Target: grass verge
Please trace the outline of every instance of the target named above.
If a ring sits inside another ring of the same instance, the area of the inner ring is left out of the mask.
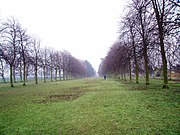
[[[20,135],[29,134],[85,134],[151,134],[180,134],[180,113],[180,84],[175,82],[170,82],[170,89],[161,89],[160,80],[151,80],[151,85],[147,86],[143,84],[138,84],[118,81],[113,79],[103,80],[99,78],[90,78],[88,79],[65,81],[42,83],[37,85],[30,83],[25,86],[18,84],[13,88],[11,88],[7,85],[0,85],[0,134],[16,134]]]

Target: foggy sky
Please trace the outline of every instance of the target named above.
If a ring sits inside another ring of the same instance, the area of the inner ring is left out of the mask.
[[[124,6],[127,0],[70,0],[0,0],[0,19],[4,19],[13,16],[19,20],[23,28],[27,29],[29,33],[35,35],[41,39],[41,47],[48,47],[53,48],[56,50],[67,50],[74,56],[79,59],[88,60],[96,70],[97,70],[102,58],[105,56],[110,46],[117,40],[118,34],[118,21],[120,21],[120,17],[123,12]]]

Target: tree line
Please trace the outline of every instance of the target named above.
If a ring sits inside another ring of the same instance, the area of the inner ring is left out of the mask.
[[[28,78],[33,78],[38,85],[38,79],[41,77],[45,83],[47,79],[51,81],[56,80],[65,80],[75,78],[90,77],[95,75],[95,71],[91,64],[86,60],[82,60],[78,59],[73,56],[69,52],[65,50],[61,51],[57,51],[52,48],[46,48],[48,47],[40,48],[40,40],[36,37],[28,34],[27,30],[22,27],[18,20],[13,17],[12,18],[8,18],[4,20],[1,20],[0,25],[0,79],[1,77],[6,84],[6,75],[9,74],[10,87],[13,87],[15,82],[17,82],[17,77],[25,86]]]
[[[136,83],[139,83],[139,75],[144,75],[147,86],[149,84],[150,74],[154,75],[158,70],[162,70],[163,82],[163,88],[168,88],[168,79],[172,79],[168,77],[168,71],[171,75],[172,68],[173,69],[180,73],[180,0],[133,0],[126,6],[125,14],[120,22],[119,35],[118,39],[111,47],[108,52],[106,57],[102,61],[98,71],[100,75],[107,74],[117,76],[121,75],[122,79],[126,80],[126,76],[129,76],[130,81],[132,81],[132,73],[135,77]]]

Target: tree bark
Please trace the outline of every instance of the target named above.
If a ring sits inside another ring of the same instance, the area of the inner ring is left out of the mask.
[[[151,84],[149,82],[149,75],[148,62],[147,49],[145,46],[144,51],[144,55],[145,67],[146,81],[146,85],[147,85]]]
[[[146,85],[147,85],[151,84],[149,82],[149,74],[148,63],[147,48],[148,44],[147,46],[147,40],[146,42],[147,39],[145,37],[145,31],[143,21],[142,15],[142,11],[141,9],[139,13],[140,17],[140,21],[142,33],[141,32],[142,38],[143,44],[142,42],[143,46],[143,53],[144,59],[145,65],[144,63],[145,71]]]
[[[169,72],[170,76],[169,80],[172,80],[172,64],[170,64],[170,71]]]
[[[45,68],[46,70],[45,66],[45,64],[43,68],[44,80],[44,84],[46,81],[46,71]]]
[[[24,62],[23,73],[24,71],[23,78],[23,86],[27,85],[25,84],[26,80],[26,62],[24,60],[23,64]]]
[[[65,70],[63,68],[63,80],[65,80]]]
[[[167,68],[167,62],[164,46],[164,35],[165,29],[163,27],[164,16],[165,12],[164,13],[165,9],[165,1],[163,0],[162,6],[160,10],[160,8],[158,4],[160,4],[155,0],[151,0],[152,2],[152,3],[156,17],[158,27],[159,41],[160,42],[159,45],[160,43],[161,52],[163,67],[163,77],[164,77],[163,81],[164,83],[162,88],[169,88],[168,83]]]
[[[14,66],[10,65],[10,86],[13,87],[14,87],[13,82],[13,67]]]
[[[25,84],[26,80],[26,63],[24,51],[23,45],[22,44],[22,49],[23,63],[23,86],[27,85]]]
[[[163,26],[161,25],[164,25],[159,22],[158,27],[159,32],[160,44],[161,52],[163,67],[163,71],[164,83],[162,88],[169,88],[168,83],[167,68],[167,61],[165,52],[164,47],[164,39]]]
[[[124,71],[124,81],[128,81],[126,79],[126,73]]]
[[[59,69],[59,80],[61,80],[61,69]]]
[[[22,83],[22,68],[21,57],[20,60],[20,80]]]
[[[136,79],[136,83],[139,83],[139,72],[137,59],[136,52],[136,50],[134,38],[132,27],[130,25],[130,32],[132,40],[133,52],[134,59],[135,63],[135,69]]]
[[[133,52],[135,64],[135,69],[136,79],[136,83],[139,83],[139,71],[137,59],[136,54],[136,50],[134,40],[133,38],[133,44],[132,42],[133,46]]]
[[[56,67],[55,70],[55,79],[57,82],[57,79],[58,67]]]
[[[37,73],[37,64],[35,64],[35,84],[38,84]]]
[[[51,81],[52,82],[53,80],[52,77],[53,79],[52,74],[53,71],[52,70],[52,66],[51,64],[50,69]]]
[[[168,83],[167,69],[167,62],[165,54],[164,45],[163,43],[159,43],[161,44],[161,52],[163,64],[163,73],[164,81],[163,88],[169,88]],[[162,41],[161,40],[161,42],[162,42]]]
[[[37,61],[38,57],[36,52],[35,65],[35,84],[38,84],[38,76],[37,71],[38,73],[37,69],[38,70],[37,68],[38,64],[38,59]]]
[[[45,47],[44,56],[45,54],[44,64],[44,68],[43,66],[44,70],[44,83],[46,83],[46,63],[47,57],[46,59],[47,55],[47,51]]]
[[[132,78],[131,69],[131,60],[129,58],[129,75],[130,79],[129,77],[130,81],[131,82],[132,82]]]
[[[16,83],[16,78],[15,71],[15,67],[12,68],[13,74],[14,83]]]

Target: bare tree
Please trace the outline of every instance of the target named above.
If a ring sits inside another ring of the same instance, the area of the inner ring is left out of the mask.
[[[61,51],[62,60],[62,64],[63,76],[63,80],[66,80],[67,79],[69,67],[70,57],[71,56],[69,52],[65,50],[62,52]]]
[[[16,79],[16,76],[18,80],[18,78],[16,75],[20,75],[20,80],[22,81],[24,86],[25,86],[29,76],[35,75],[35,82],[37,85],[38,81],[38,69],[41,69],[43,72],[44,83],[49,76],[50,76],[52,82],[55,73],[55,79],[57,82],[58,74],[59,72],[59,79],[61,79],[61,74],[63,74],[63,79],[72,79],[73,77],[74,76],[79,77],[83,77],[88,76],[88,72],[90,69],[90,65],[92,65],[88,62],[87,61],[85,65],[83,60],[79,60],[74,57],[67,51],[53,51],[49,49],[46,48],[42,49],[40,47],[40,43],[37,39],[33,38],[27,34],[27,31],[21,27],[21,26],[17,20],[13,18],[9,19],[8,19],[2,23],[0,23],[2,26],[0,26],[0,70],[0,74],[4,81],[5,83],[4,72],[4,65],[8,64],[9,65],[10,75],[10,84],[12,88],[13,86],[13,78],[15,83]]]
[[[139,83],[139,73],[138,58],[137,53],[138,53],[136,44],[137,36],[136,26],[135,25],[136,21],[133,15],[135,14],[132,14],[132,16],[130,17],[125,17],[123,21],[123,25],[124,23],[123,27],[124,31],[122,34],[122,35],[127,34],[129,36],[131,45],[132,47],[132,55],[134,58],[135,67],[136,83]],[[131,13],[131,11],[129,12]]]
[[[12,18],[11,19],[7,19],[7,21],[3,22],[2,25],[3,28],[2,35],[3,40],[1,41],[3,42],[2,45],[3,53],[2,51],[3,59],[9,64],[10,68],[10,83],[11,87],[14,87],[13,82],[13,67],[15,63],[18,49],[18,46],[19,40],[17,35],[20,27],[20,25],[16,19]]]
[[[161,50],[161,54],[163,66],[163,73],[164,81],[163,88],[169,88],[168,83],[167,66],[167,61],[165,47],[165,42],[164,44],[165,37],[168,32],[168,26],[172,26],[169,24],[173,24],[171,22],[172,16],[175,12],[174,11],[177,6],[172,3],[171,1],[167,0],[151,0],[153,7],[155,15],[158,28],[159,43]]]
[[[123,45],[125,44],[119,41],[118,41],[112,45],[107,55],[103,60],[102,62],[101,69],[102,74],[106,75],[107,74],[116,76],[121,75],[122,80],[125,80],[126,82],[126,75],[128,72],[129,62],[126,61],[129,61],[129,53],[124,53],[129,51],[127,47],[127,46]]]
[[[45,49],[41,49],[41,57],[40,55],[41,59],[41,63],[43,70],[43,74],[44,78],[43,76],[44,80],[44,84],[46,81],[47,67],[47,48],[43,48]]]
[[[78,78],[87,77],[88,70],[87,69],[85,63],[84,65],[84,61],[76,59],[75,57],[71,56],[70,61],[70,71],[69,69],[70,75],[69,73],[70,79],[74,78]]]
[[[149,71],[148,66],[149,68],[148,59],[148,48],[150,41],[151,33],[153,32],[154,28],[154,18],[150,2],[149,0],[133,0],[132,4],[131,9],[132,10],[136,13],[136,18],[135,23],[137,32],[139,33],[141,38],[140,37],[140,41],[142,45],[143,54],[142,52],[144,59],[144,65],[146,80],[146,85],[150,84],[149,83]]]
[[[34,55],[33,60],[34,67],[35,79],[35,84],[38,84],[38,69],[40,57],[40,41],[36,39],[34,39],[31,51],[32,55],[33,57]]]
[[[53,67],[55,66],[54,63],[55,63],[54,60],[55,56],[54,51],[53,49],[48,49],[48,55],[49,53],[48,57],[49,55],[49,61],[50,73],[50,77],[51,83],[53,80]],[[56,71],[57,71],[57,70],[56,69]]]
[[[18,35],[20,40],[19,47],[20,59],[22,59],[23,65],[23,86],[27,85],[25,84],[27,75],[26,68],[27,63],[29,59],[29,51],[30,51],[28,47],[32,42],[31,39],[32,38],[28,35],[27,34],[26,30],[25,30],[21,28],[20,28],[18,32]],[[21,61],[20,62],[21,64]]]
[[[87,75],[87,77],[91,77],[96,75],[94,74],[96,74],[94,69],[89,61],[85,60],[84,62],[83,60],[83,63],[86,69]]]
[[[175,65],[180,64],[180,59],[179,61],[180,53],[180,46],[177,44],[179,44],[178,39],[178,35],[170,35],[172,36],[167,36],[169,37],[168,40],[165,40],[166,48],[167,56],[166,54],[167,58],[167,60],[168,64],[167,62],[169,69],[169,76],[170,78],[168,79],[172,80],[171,74],[174,66],[177,66]]]
[[[58,74],[59,73],[59,78],[61,81],[61,65],[62,65],[61,61],[62,63],[61,58],[61,52],[60,51],[56,51],[54,54],[54,60],[55,74],[55,79],[57,82]],[[60,72],[58,72],[58,71],[59,71]]]

